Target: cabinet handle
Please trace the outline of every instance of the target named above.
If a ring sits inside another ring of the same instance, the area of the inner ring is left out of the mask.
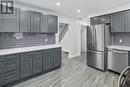
[[[17,77],[15,75],[11,75],[13,76],[10,76],[4,79],[6,80]]]
[[[4,58],[9,59],[13,58],[11,57],[16,57],[14,56],[9,56]]]
[[[15,67],[15,64],[11,65],[5,67],[7,68]]]

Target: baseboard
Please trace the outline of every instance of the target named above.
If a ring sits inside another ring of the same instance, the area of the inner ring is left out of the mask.
[[[78,53],[74,55],[69,55],[69,58],[74,58],[79,56],[82,55]]]

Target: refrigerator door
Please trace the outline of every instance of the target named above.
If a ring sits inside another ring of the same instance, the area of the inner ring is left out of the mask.
[[[104,60],[104,52],[96,51],[92,51],[88,50],[87,55],[87,62],[88,66],[90,66],[94,68],[101,69],[99,70],[105,71]]]
[[[97,51],[104,51],[105,43],[105,38],[104,40],[105,36],[104,34],[105,30],[105,25],[95,25],[94,33],[95,31],[94,40],[95,43],[94,44],[94,49]]]
[[[95,36],[94,31],[94,26],[87,26],[87,49],[90,50],[94,50],[94,34]]]

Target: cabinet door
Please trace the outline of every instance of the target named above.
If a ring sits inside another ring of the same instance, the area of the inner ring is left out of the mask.
[[[32,75],[32,58],[29,54],[25,53],[26,54],[21,54],[21,78],[24,78],[29,76]]]
[[[30,13],[31,12],[27,11],[20,10],[20,32],[30,32]]]
[[[33,58],[33,74],[39,73],[42,72],[42,51],[38,51],[36,52],[32,52]]]
[[[53,15],[48,15],[48,28],[50,33],[57,33],[58,31],[58,17]]]
[[[31,32],[40,32],[40,12],[31,11]]]
[[[125,11],[125,32],[130,32],[130,10],[126,10],[128,11]]]
[[[0,20],[0,32],[19,32],[19,9],[15,8],[15,13],[13,14],[8,15],[4,14],[0,14],[1,15]]]
[[[62,59],[61,54],[61,48],[55,48],[54,51],[54,67],[60,66],[62,61],[60,60]]]
[[[110,15],[101,15],[103,16],[99,16],[99,24],[105,24],[110,23]]]
[[[124,32],[124,11],[120,12],[119,12],[111,14],[111,31],[114,32]]]
[[[41,14],[41,32],[44,33],[50,33],[49,29],[48,28],[48,24],[47,15]]]
[[[54,54],[53,49],[46,49],[48,50],[43,50],[43,71],[49,70],[53,69],[54,65],[53,67],[53,56]]]
[[[90,23],[91,25],[95,25],[99,23],[98,17],[94,17],[90,19]]]

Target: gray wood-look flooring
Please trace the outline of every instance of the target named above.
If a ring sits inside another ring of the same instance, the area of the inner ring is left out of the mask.
[[[70,59],[66,58],[67,57],[63,55],[63,62],[61,68],[45,74],[31,79],[15,85],[11,87],[117,87],[117,82],[119,75],[111,72],[103,72],[92,68],[86,65],[86,56],[84,52],[82,55],[82,56]]]

